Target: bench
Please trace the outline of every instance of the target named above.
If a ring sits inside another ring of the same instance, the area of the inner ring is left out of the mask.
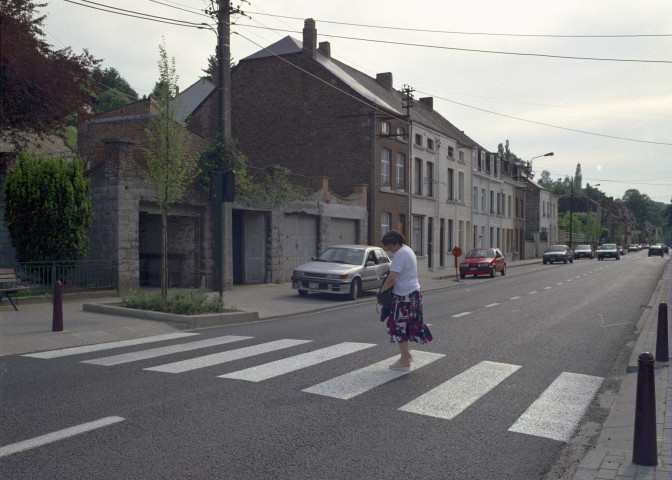
[[[7,298],[16,311],[18,309],[11,297],[11,295],[20,291],[27,290],[31,287],[17,285],[18,282],[14,268],[0,268],[0,304],[3,298]]]

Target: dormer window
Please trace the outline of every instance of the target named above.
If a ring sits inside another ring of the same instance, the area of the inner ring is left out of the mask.
[[[389,135],[390,133],[390,123],[388,122],[383,121],[382,123],[381,121],[381,133],[385,135]]]
[[[406,139],[406,135],[405,131],[403,127],[396,127],[395,134],[396,132],[396,139],[401,141],[405,141]]]

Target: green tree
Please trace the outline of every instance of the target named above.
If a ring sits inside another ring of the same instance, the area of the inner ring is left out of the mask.
[[[160,78],[156,85],[160,86],[154,99],[159,108],[159,113],[152,119],[150,127],[146,129],[148,145],[145,151],[145,164],[140,166],[140,170],[155,192],[155,198],[162,217],[162,243],[161,290],[163,299],[167,299],[167,238],[168,216],[172,206],[183,198],[199,173],[197,157],[191,153],[190,138],[186,129],[175,121],[178,106],[172,101],[176,95],[178,77],[176,73],[175,60],[169,61],[165,46],[163,43],[159,48],[160,58],[158,62]]]
[[[4,190],[6,206],[4,220],[7,226],[12,244],[17,252],[18,260],[22,262],[50,260],[75,260],[85,257],[89,247],[89,239],[86,232],[91,225],[91,200],[89,194],[89,180],[84,178],[81,158],[76,158],[69,164],[60,159],[46,158],[35,158],[21,152],[15,169],[8,173],[5,181]]]
[[[120,74],[115,68],[108,68],[102,71],[99,87],[103,90],[97,100],[97,107],[100,112],[104,112],[112,110],[138,100],[138,94]]]
[[[93,97],[96,89],[91,77],[96,75],[96,69],[99,62],[86,51],[80,55],[73,54],[69,48],[54,50],[43,38],[42,24],[46,16],[38,16],[37,9],[46,6],[29,0],[0,0],[0,128],[17,147],[26,144],[28,132],[39,134],[50,133],[64,124],[67,119],[74,117],[80,120],[89,116],[93,110]]]

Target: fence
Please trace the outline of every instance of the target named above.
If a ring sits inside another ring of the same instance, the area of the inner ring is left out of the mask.
[[[110,289],[116,289],[116,265],[109,261],[46,261],[42,262],[24,262],[14,265],[18,281],[23,285],[28,286],[35,290],[52,291],[57,281],[61,282],[64,291],[72,291]]]

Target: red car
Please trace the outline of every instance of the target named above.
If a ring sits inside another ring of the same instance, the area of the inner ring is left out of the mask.
[[[498,248],[478,248],[469,251],[459,266],[460,276],[463,280],[469,273],[475,277],[478,275],[489,275],[494,278],[495,274],[500,271],[502,275],[506,275],[506,260],[504,256]]]

